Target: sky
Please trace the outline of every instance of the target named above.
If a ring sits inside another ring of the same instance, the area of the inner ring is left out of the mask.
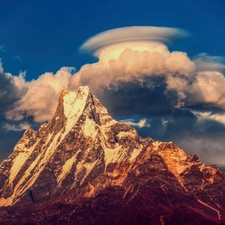
[[[197,154],[201,161],[210,164],[218,164],[221,168],[225,168],[225,43],[225,4],[224,0],[197,0],[169,1],[165,0],[151,1],[144,0],[79,1],[67,0],[63,1],[51,0],[27,1],[2,0],[0,4],[0,57],[1,61],[0,74],[0,162],[8,156],[26,128],[30,126],[37,130],[40,124],[52,118],[60,91],[64,88],[74,90],[81,85],[88,85],[91,90],[108,109],[109,113],[116,119],[134,126],[143,137],[149,136],[155,139],[163,141],[172,141],[191,154]]]

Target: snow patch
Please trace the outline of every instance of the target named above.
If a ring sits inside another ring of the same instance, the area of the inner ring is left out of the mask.
[[[155,151],[158,150],[159,147],[162,143],[163,142],[155,141],[152,143],[154,147],[153,148]]]
[[[70,92],[64,96],[63,100],[64,108],[64,115],[66,116],[67,120],[65,132],[65,134],[64,136],[69,132],[78,120],[79,118],[82,114],[86,105],[86,101],[89,93],[89,88],[87,87],[81,87],[83,88],[79,88],[76,92]]]
[[[26,143],[20,144],[18,144],[15,148],[15,150],[19,150],[25,149],[27,150],[25,151],[20,151],[19,153],[13,160],[12,166],[10,170],[9,179],[9,184],[11,184],[25,163],[26,161],[32,153],[38,142],[36,142],[36,144],[30,148],[28,149],[26,149],[25,144]]]
[[[117,162],[122,161],[122,153],[121,155],[122,146],[119,146],[113,149],[109,148],[108,148],[105,146],[103,146],[103,148],[105,155],[105,163],[106,167],[109,163],[113,163]]]
[[[133,161],[140,153],[142,149],[141,147],[138,149],[133,149],[133,152],[131,154],[130,161]]]
[[[0,198],[0,205],[2,206],[6,206],[11,205],[12,201],[12,199],[10,198],[4,199],[6,198]]]
[[[58,183],[62,182],[62,181],[67,175],[70,171],[74,162],[74,158],[73,157],[69,159],[65,162],[65,163],[62,168],[61,174],[59,175],[57,179]]]
[[[108,127],[116,123],[117,123],[117,121],[113,119],[112,118],[110,115],[103,113],[105,114],[100,114],[100,120],[101,126]],[[99,111],[98,109],[97,111]]]
[[[91,118],[90,120],[87,116],[83,129],[84,134],[89,137],[93,137],[91,138],[94,139],[98,132],[98,130],[96,126],[97,126],[95,122],[95,120],[94,122]]]
[[[83,178],[80,183],[81,185],[85,180],[86,178],[91,172],[97,163],[99,161],[97,160],[91,163],[84,163],[83,166],[86,170],[86,172]]]
[[[102,126],[108,127],[117,123],[117,121],[111,118],[111,120],[106,122],[106,124]]]
[[[136,134],[136,133],[131,132],[127,132],[123,131],[119,133],[118,132],[117,137],[120,139],[124,137],[129,137],[127,136],[134,138],[135,138]]]
[[[73,164],[75,161],[77,156],[80,151],[77,151],[77,153],[69,159],[67,160],[63,166],[60,174],[57,179],[57,182],[60,183],[66,178],[67,174],[71,171]]]

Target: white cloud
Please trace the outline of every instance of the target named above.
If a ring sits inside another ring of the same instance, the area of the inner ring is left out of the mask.
[[[7,130],[8,131],[20,131],[25,130],[29,128],[29,124],[26,122],[22,123],[16,124],[5,123],[3,126],[3,128]]]
[[[153,77],[159,77],[164,78],[166,83],[167,83],[168,89],[173,89],[178,90],[178,88],[181,93],[185,87],[181,90],[180,82],[184,82],[180,79],[183,79],[186,83],[185,79],[189,79],[195,71],[195,65],[188,57],[186,53],[182,52],[174,52],[170,53],[166,46],[162,44],[159,44],[152,49],[140,51],[131,49],[131,48],[124,49],[117,59],[111,59],[108,61],[103,60],[93,64],[88,64],[84,65],[76,75],[71,80],[71,86],[76,87],[83,85],[87,85],[95,92],[100,92],[106,88],[114,88],[116,89],[121,82],[136,82],[143,83],[147,79]],[[182,84],[185,86],[188,84],[184,83]],[[176,84],[175,85],[174,81],[179,83]],[[173,82],[170,81],[173,77]]]
[[[0,45],[0,51],[5,52],[5,47],[2,45]]]
[[[165,128],[166,127],[169,121],[165,119],[162,119],[162,124]]]
[[[89,39],[81,46],[81,50],[91,52],[99,58],[99,62],[92,64],[85,64],[80,70],[72,79],[72,86],[76,87],[84,84],[89,86],[96,92],[103,90],[104,88],[116,88],[122,82],[131,82],[136,81],[141,84],[149,77],[159,76],[165,78],[169,89],[179,89],[179,93],[180,99],[184,98],[180,85],[181,81],[179,77],[183,76],[188,77],[195,71],[195,65],[188,57],[186,53],[182,52],[170,52],[165,44],[171,43],[174,39],[184,37],[189,34],[183,30],[174,28],[142,26],[135,26],[133,27],[125,27],[106,31],[95,36]],[[168,77],[173,76],[173,83]],[[173,85],[175,80],[176,80],[177,85]]]
[[[225,113],[213,113],[212,115],[212,112],[204,112],[192,111],[197,117],[199,121],[207,119],[216,121],[225,125]]]
[[[4,71],[2,66],[2,62],[0,58],[0,73],[1,75]]]
[[[121,120],[119,121],[130,126],[133,126],[141,128],[146,127],[150,127],[150,126],[149,122],[148,124],[146,118],[141,119],[139,122],[134,122],[134,120],[132,119]]]
[[[62,89],[66,88],[67,90],[69,87],[70,79],[72,75],[71,73],[71,68],[62,67],[55,75],[51,73],[46,73],[40,76],[37,80],[33,80],[29,82],[26,82],[27,91],[20,99],[20,100],[16,102],[14,108],[6,113],[7,118],[13,120],[20,120],[24,118],[24,116],[33,116],[36,122],[41,122],[48,121],[53,115],[57,105],[58,96]],[[17,81],[15,76],[14,78],[14,82],[16,85],[16,82],[21,89],[22,82]]]
[[[102,50],[107,48],[112,45],[121,43],[138,42],[158,42],[166,44],[171,44],[174,39],[186,37],[188,34],[187,32],[181,29],[164,27],[144,26],[132,26],[128,27],[123,27],[105,31],[94,36],[89,39],[81,46],[81,50],[85,51],[89,51],[93,53],[98,57]]]
[[[18,61],[21,62],[22,62],[22,55],[18,55],[14,57],[12,58]]]
[[[213,71],[207,71],[205,72],[199,72],[197,73],[195,82],[192,85],[189,90],[192,95],[192,100],[193,102],[202,103],[206,103],[213,104],[224,109],[225,109],[225,88],[224,90],[225,84],[225,78],[223,74],[219,72]]]
[[[202,54],[199,54],[193,58],[193,62],[195,63],[197,71],[216,71],[221,72],[225,71],[225,58],[220,56],[211,56],[205,53],[200,53]]]

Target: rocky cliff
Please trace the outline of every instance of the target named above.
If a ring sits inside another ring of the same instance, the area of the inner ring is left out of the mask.
[[[122,123],[115,121],[108,113],[106,109],[90,91],[88,87],[80,87],[76,92],[70,92],[64,89],[61,93],[55,114],[51,121],[42,125],[37,132],[29,128],[15,147],[12,154],[0,165],[0,224],[26,224],[57,224],[80,224],[159,224],[163,225],[176,224],[222,224],[225,220],[225,174],[215,166],[208,166],[200,162],[196,155],[190,155],[171,142],[161,142],[148,138],[141,138],[135,129]]]

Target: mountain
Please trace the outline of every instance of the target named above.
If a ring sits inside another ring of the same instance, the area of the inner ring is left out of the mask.
[[[208,166],[199,161],[198,156],[188,154],[173,143],[156,141],[151,138],[141,138],[135,129],[125,124],[116,121],[108,114],[107,110],[91,92],[89,88],[85,86],[79,88],[74,92],[63,90],[60,95],[57,109],[51,121],[42,125],[37,132],[28,128],[23,136],[16,145],[12,153],[0,166],[0,224],[133,224],[172,225],[181,224],[223,224],[225,220],[225,174],[216,166]]]

